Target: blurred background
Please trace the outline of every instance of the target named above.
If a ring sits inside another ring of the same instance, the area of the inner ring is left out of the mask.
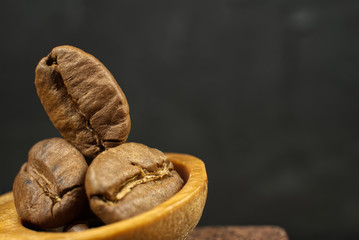
[[[49,120],[36,94],[34,83],[34,70],[39,60],[58,45],[69,44],[80,48],[92,54],[105,64],[112,73],[128,98],[132,123],[129,141],[140,142],[167,152],[189,153],[200,158],[206,163],[209,180],[208,199],[200,225],[277,225],[283,227],[292,239],[359,239],[359,233],[359,131],[358,127],[359,117],[359,1],[279,0],[177,0],[74,1],[17,1],[0,1],[0,56],[1,86],[0,151],[1,155],[0,194],[11,191],[13,181],[31,146],[42,139],[60,136]]]

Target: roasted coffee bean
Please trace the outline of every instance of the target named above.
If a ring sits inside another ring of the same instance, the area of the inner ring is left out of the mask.
[[[35,83],[38,95],[44,108],[53,124],[64,138],[80,150],[87,158],[91,159],[105,149],[117,146],[126,141],[130,130],[130,126],[129,107],[125,96],[118,84],[111,74],[101,62],[91,55],[77,48],[69,46],[60,46],[53,49],[48,56],[43,58],[39,63],[35,72]]]
[[[181,189],[183,185],[183,181],[174,168],[173,164],[167,160],[165,154],[160,151],[138,143],[125,143],[121,145],[107,150],[99,154],[93,161],[89,167],[85,180],[85,185],[86,193],[89,199],[91,210],[105,223],[110,223],[126,219],[146,211],[154,207],[168,199]]]
[[[64,227],[63,231],[66,232],[76,232],[86,230],[90,228],[92,228],[102,226],[104,225],[102,221],[97,217],[94,214],[93,216],[89,216],[72,222]]]
[[[64,231],[69,232],[76,232],[83,231],[89,229],[89,226],[87,224],[81,223],[77,223],[79,224],[75,224],[71,226]]]
[[[31,148],[28,154],[28,161],[21,168],[15,179],[13,186],[14,202],[19,216],[26,222],[45,228],[53,228],[61,226],[71,221],[82,214],[88,207],[88,202],[83,185],[85,176],[88,166],[83,156],[78,150],[65,140],[60,138],[53,138],[38,142]]]

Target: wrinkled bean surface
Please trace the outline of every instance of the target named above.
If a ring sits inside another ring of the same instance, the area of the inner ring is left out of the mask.
[[[88,207],[88,203],[83,184],[85,176],[88,166],[82,154],[73,146],[63,139],[59,138],[53,138],[41,141],[34,145],[30,150],[28,154],[28,162],[24,163],[16,177],[13,186],[14,201],[18,214],[24,221],[41,227],[52,228],[61,226],[71,221],[82,214]]]
[[[39,62],[35,72],[35,83],[38,95],[44,108],[53,124],[59,131],[64,138],[76,147],[88,158],[92,158],[105,149],[114,147],[126,141],[130,130],[130,125],[129,108],[126,97],[112,75],[102,63],[91,55],[77,48],[69,46],[60,46],[53,49],[48,56],[45,57]]]
[[[160,151],[138,143],[125,143],[117,147],[109,149],[103,152],[96,157],[91,164],[86,175],[85,184],[86,193],[89,199],[91,210],[105,223],[110,223],[126,219],[146,211],[154,207],[168,199],[181,189],[183,181],[174,168],[172,163],[166,159],[165,154]]]

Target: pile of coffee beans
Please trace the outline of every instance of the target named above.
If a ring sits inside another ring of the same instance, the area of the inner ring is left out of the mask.
[[[24,225],[38,230],[53,231],[80,231],[103,224],[108,224],[129,218],[153,208],[171,197],[183,187],[183,181],[175,170],[173,165],[161,151],[139,143],[126,142],[131,128],[128,102],[123,92],[112,75],[102,63],[92,55],[72,46],[58,46],[39,62],[35,72],[35,82],[37,93],[48,116],[63,138],[45,139],[35,144],[28,153],[28,161],[23,164],[14,181],[13,188],[15,207]]]

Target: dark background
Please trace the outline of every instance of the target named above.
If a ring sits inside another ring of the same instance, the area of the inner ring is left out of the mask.
[[[358,127],[359,117],[359,1],[247,0],[191,0],[53,1],[0,1],[0,64],[1,88],[0,149],[1,153],[0,194],[11,190],[12,182],[22,163],[27,160],[27,152],[36,141],[60,135],[49,120],[38,99],[34,85],[34,71],[38,61],[57,45],[68,44],[76,46],[92,54],[102,61],[114,75],[129,100],[132,125],[129,141],[141,142],[168,152],[188,153],[201,158],[206,164],[209,180],[209,195],[200,225],[278,225],[286,229],[291,239],[359,239],[359,233],[359,147]]]

